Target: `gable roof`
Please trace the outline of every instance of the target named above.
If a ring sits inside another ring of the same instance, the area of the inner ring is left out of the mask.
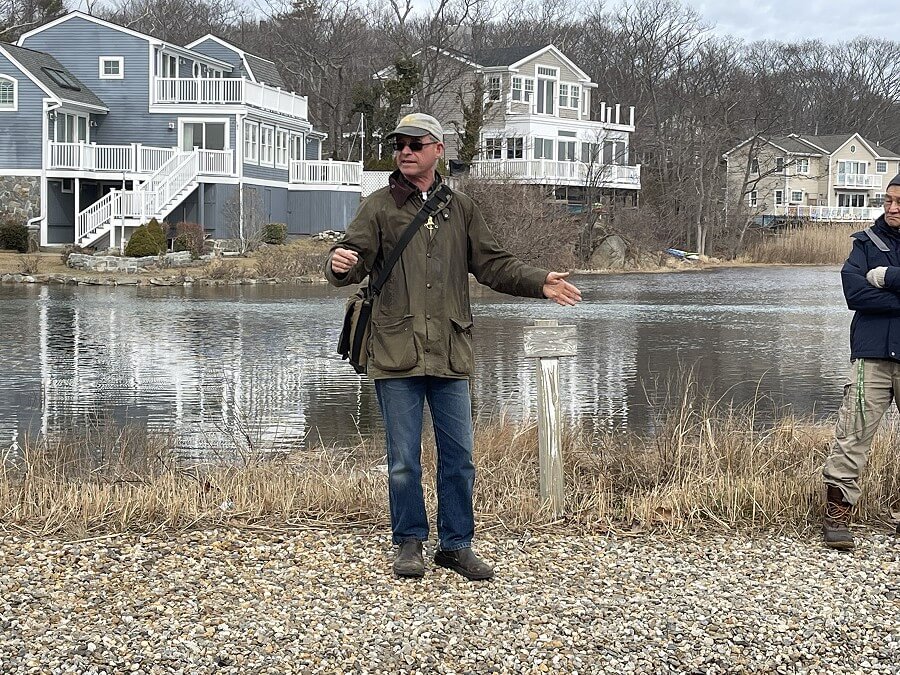
[[[61,102],[65,101],[97,108],[108,111],[106,104],[74,75],[49,54],[5,43],[0,43],[0,51],[5,52],[15,64],[21,68],[28,76],[46,92]],[[61,86],[49,75],[45,69],[60,71],[79,89],[77,90]]]
[[[787,153],[801,155],[832,155],[851,139],[855,137],[871,149],[874,155],[880,159],[900,159],[898,155],[889,149],[867,140],[856,132],[850,133],[823,135],[808,135],[790,134],[786,136],[759,137],[764,144],[769,144]],[[751,137],[726,152],[723,156],[726,157],[755,138]]]
[[[208,34],[188,44],[185,48],[191,49],[208,40],[215,42],[239,55],[247,72],[254,81],[267,84],[274,87],[286,88],[285,83],[273,61],[249,53],[229,42],[212,34]]]
[[[512,46],[496,48],[487,48],[474,51],[470,56],[471,59],[484,67],[509,66],[523,60],[541,50],[544,46],[541,45],[537,46]]]
[[[208,56],[199,52],[193,52],[188,48],[166,42],[148,35],[76,10],[73,10],[66,14],[24,33],[16,43],[21,46],[26,39],[45,30],[73,19],[78,18],[143,40],[154,45],[162,46],[177,53],[182,54],[205,61],[209,64],[229,71],[233,68],[232,64]]]

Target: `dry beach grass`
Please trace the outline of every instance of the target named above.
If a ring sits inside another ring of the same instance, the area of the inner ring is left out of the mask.
[[[819,471],[831,438],[831,427],[788,416],[762,415],[759,405],[738,409],[713,404],[701,410],[684,403],[669,411],[652,436],[613,431],[590,432],[572,426],[564,437],[567,512],[564,521],[553,521],[538,495],[537,433],[534,426],[495,420],[476,425],[476,508],[481,527],[510,532],[567,530],[573,532],[668,530],[680,531],[772,528],[800,532],[819,520],[821,482]],[[19,451],[8,452],[0,478],[0,527],[33,533],[84,536],[100,533],[224,526],[387,526],[386,486],[381,445],[377,439],[361,439],[356,448],[322,448],[277,454],[255,451],[224,462],[201,465],[177,459],[171,452],[172,440],[133,429],[120,429],[61,439],[27,441]],[[865,475],[864,497],[858,509],[860,520],[888,519],[900,495],[900,464],[896,455],[899,431],[892,423],[878,434]],[[434,505],[433,443],[425,442],[426,499]]]

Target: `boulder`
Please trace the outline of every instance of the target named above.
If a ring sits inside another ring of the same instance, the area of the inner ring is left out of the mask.
[[[602,240],[595,248],[591,256],[589,263],[590,268],[595,269],[624,269],[628,255],[628,243],[624,238],[618,235],[609,235]]]

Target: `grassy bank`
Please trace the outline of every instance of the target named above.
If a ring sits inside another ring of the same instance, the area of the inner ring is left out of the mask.
[[[771,528],[801,531],[818,522],[821,494],[819,470],[831,439],[831,428],[788,416],[760,425],[756,409],[709,408],[702,412],[685,405],[667,415],[653,436],[569,429],[564,440],[567,499],[566,522],[552,522],[538,495],[537,429],[499,421],[478,426],[476,507],[481,526],[517,532],[563,527],[574,532],[611,530]],[[19,453],[8,453],[0,481],[0,527],[79,536],[127,530],[149,530],[226,524],[236,526],[387,526],[386,478],[376,466],[384,462],[379,441],[371,440],[345,450],[321,449],[272,458],[246,457],[232,465],[190,466],[171,457],[169,439],[126,429],[45,443],[27,443]],[[860,519],[886,518],[900,495],[900,463],[897,458],[898,429],[890,426],[878,433],[865,477],[864,498],[858,509]],[[432,443],[425,443],[426,494],[429,505],[435,505]]]

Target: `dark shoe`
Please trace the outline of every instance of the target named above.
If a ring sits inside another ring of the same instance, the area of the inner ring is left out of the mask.
[[[439,550],[435,554],[434,560],[435,564],[452,570],[470,580],[486,580],[492,578],[494,574],[493,568],[481,559],[469,548],[463,548],[458,550],[450,551]]]
[[[829,486],[827,490],[827,499],[823,521],[823,534],[824,542],[828,547],[839,550],[850,550],[854,548],[855,544],[849,528],[852,506],[844,500],[843,496],[839,489]]]
[[[425,569],[423,555],[423,545],[421,541],[413,540],[407,540],[400,544],[398,553],[393,564],[393,571],[395,575],[402,577],[423,577]]]

